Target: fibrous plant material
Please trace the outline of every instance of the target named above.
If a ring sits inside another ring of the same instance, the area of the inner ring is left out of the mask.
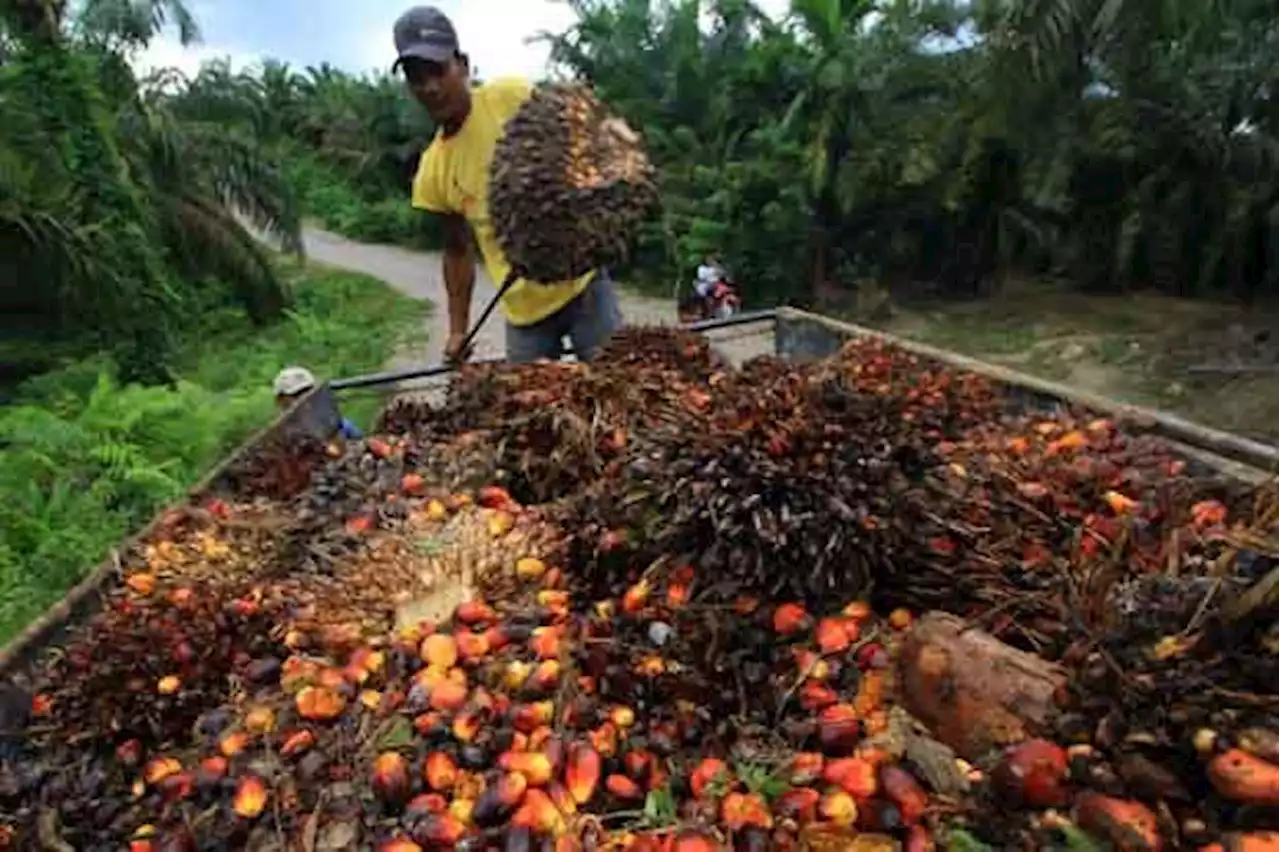
[[[676,332],[628,330],[592,364],[467,368],[440,409],[406,406],[387,414],[383,433],[309,456],[307,486],[265,475],[165,518],[141,547],[121,553],[124,580],[100,615],[75,631],[31,675],[18,735],[0,729],[0,838],[53,848],[454,848],[755,849],[925,848],[1087,849],[1083,829],[1114,848],[1180,848],[1260,842],[1277,827],[1276,615],[1265,604],[1276,566],[1274,485],[1254,495],[1190,468],[1162,445],[1082,412],[1021,410],[989,382],[867,340],[805,367],[762,358],[739,373],[712,362],[701,340]],[[244,470],[291,469],[279,447]],[[435,476],[494,477],[462,491]]]
[[[495,232],[506,258],[531,281],[554,282],[574,278],[623,258],[636,228],[657,201],[655,175],[637,135],[609,113],[586,87],[579,85],[556,85],[537,88],[509,121],[492,159],[489,205]]]

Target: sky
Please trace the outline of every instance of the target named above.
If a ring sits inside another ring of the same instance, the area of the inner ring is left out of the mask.
[[[134,60],[140,70],[171,66],[192,74],[203,61],[228,58],[236,69],[273,57],[300,67],[327,62],[344,70],[357,73],[389,68],[394,58],[391,36],[392,25],[399,14],[414,3],[410,0],[191,0],[187,3],[202,28],[202,43],[183,48],[171,32],[156,40]],[[505,75],[540,76],[547,64],[547,45],[525,43],[541,31],[561,32],[575,20],[568,6],[555,0],[437,0],[436,5],[452,18],[464,50],[478,73],[487,77]],[[789,0],[763,0],[758,5],[772,16],[780,16],[788,8]]]

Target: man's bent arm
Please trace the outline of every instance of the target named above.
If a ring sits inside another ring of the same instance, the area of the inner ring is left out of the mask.
[[[467,222],[461,215],[449,214],[444,216],[444,237],[445,247],[443,261],[443,270],[448,306],[449,328],[451,334],[462,335],[468,331],[470,307],[475,277],[475,268]]]

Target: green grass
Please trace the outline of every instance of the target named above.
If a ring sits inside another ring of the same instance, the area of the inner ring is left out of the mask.
[[[437,217],[415,209],[410,204],[410,188],[406,185],[399,197],[381,197],[379,193],[362,194],[354,184],[336,171],[306,152],[293,152],[285,156],[287,175],[308,215],[326,229],[361,242],[395,244],[422,249],[439,250],[443,244],[443,236]]]
[[[296,303],[285,321],[255,329],[240,312],[224,308],[203,311],[179,362],[177,387],[120,386],[111,363],[102,358],[80,361],[24,382],[12,404],[0,409],[0,626],[0,641],[7,641],[85,575],[115,545],[188,488],[228,452],[276,415],[270,380],[283,365],[304,364],[321,379],[380,369],[400,344],[420,334],[428,305],[399,294],[375,278],[312,267],[291,267]],[[347,416],[367,426],[381,401],[367,396],[343,409]]]

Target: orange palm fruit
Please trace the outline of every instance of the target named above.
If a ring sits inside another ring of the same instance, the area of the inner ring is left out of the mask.
[[[556,688],[559,684],[562,669],[558,660],[551,659],[541,661],[534,670],[530,678],[530,684],[533,688],[546,693]]]
[[[819,647],[824,654],[837,654],[847,650],[855,637],[851,636],[850,628],[845,619],[841,618],[826,617],[819,621],[815,630],[815,637]]]
[[[858,808],[852,796],[842,791],[835,791],[822,796],[818,806],[818,813],[821,818],[840,827],[848,827],[853,825],[858,817]]]
[[[342,694],[331,688],[322,686],[308,686],[302,688],[295,697],[295,707],[298,715],[304,719],[315,721],[331,721],[341,716],[347,705],[347,700]]]
[[[859,800],[866,800],[875,795],[878,789],[878,784],[875,765],[861,757],[852,757],[828,761],[822,775],[825,781],[839,787],[845,792]]]
[[[518,560],[515,567],[516,573],[519,578],[526,580],[536,580],[542,577],[547,571],[547,567],[543,560],[533,557],[525,557]]]
[[[504,487],[493,485],[482,486],[477,495],[477,501],[483,508],[500,509],[516,505],[509,492]]]
[[[574,743],[569,749],[565,778],[566,785],[574,801],[580,805],[585,804],[593,797],[600,779],[602,762],[600,754],[587,743]]]
[[[499,765],[504,769],[510,772],[517,772],[524,776],[531,787],[540,787],[550,782],[554,773],[552,762],[547,755],[541,752],[505,752],[500,759]]]
[[[642,579],[627,589],[621,600],[621,611],[627,614],[635,614],[644,608],[648,601],[652,590],[650,583],[646,579]]]
[[[856,622],[860,622],[870,618],[873,612],[869,604],[866,601],[858,600],[848,603],[842,610],[842,615]]]
[[[268,792],[263,780],[255,775],[246,775],[238,781],[233,800],[233,811],[240,817],[246,819],[253,819],[259,816],[265,808],[268,797]]]
[[[377,852],[423,852],[422,847],[411,839],[401,836],[396,836],[383,841],[377,848]]]
[[[608,758],[612,757],[617,753],[618,737],[617,728],[610,722],[605,722],[589,734],[594,749],[603,757]]]
[[[469,743],[475,740],[479,733],[481,725],[481,719],[479,714],[468,710],[461,710],[455,717],[451,726],[451,731],[456,739],[464,743]]]
[[[219,741],[219,750],[222,755],[226,757],[233,757],[243,752],[250,742],[250,738],[247,733],[240,731],[235,731],[222,736]]]
[[[468,630],[460,630],[455,634],[454,638],[457,645],[459,658],[465,662],[473,662],[481,660],[491,651],[485,633],[475,633]]]
[[[429,698],[429,704],[432,709],[444,712],[455,711],[459,709],[466,703],[468,692],[467,687],[454,681],[446,679],[435,685],[431,690]]]
[[[429,786],[434,790],[443,792],[451,789],[458,780],[458,769],[454,760],[448,753],[437,751],[428,755],[424,765],[424,778]]]
[[[791,762],[789,772],[789,782],[796,786],[803,786],[812,783],[822,776],[824,758],[822,754],[814,752],[802,752],[794,755]]]
[[[530,646],[539,660],[554,659],[560,657],[561,643],[561,632],[559,628],[548,626],[542,626],[534,629],[533,633],[530,639]]]
[[[618,774],[611,774],[605,780],[605,787],[612,795],[624,801],[636,801],[644,798],[644,794],[640,787],[628,777]]]
[[[733,831],[739,831],[750,826],[767,829],[772,827],[772,817],[767,804],[759,794],[749,793],[731,792],[725,796],[721,806],[721,818],[726,827]]]
[[[671,852],[720,852],[725,848],[713,838],[699,830],[685,830],[676,835],[671,846]]]
[[[526,828],[538,834],[553,835],[561,834],[565,829],[564,818],[546,793],[537,789],[531,789],[526,792],[523,802],[510,819],[513,826]]]
[[[453,635],[434,633],[425,638],[422,643],[420,653],[421,659],[430,666],[435,666],[442,669],[448,669],[456,665],[458,658],[458,645]]]
[[[613,723],[616,728],[625,730],[635,724],[635,713],[633,709],[624,705],[615,705],[609,709],[608,715],[609,721]]]
[[[554,717],[554,701],[539,701],[526,704],[518,705],[513,709],[512,716],[513,725],[518,731],[529,734],[541,727],[550,723]]]

